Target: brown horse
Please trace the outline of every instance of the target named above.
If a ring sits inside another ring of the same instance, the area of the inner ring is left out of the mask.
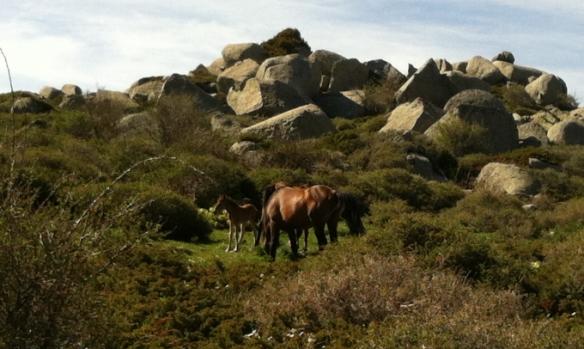
[[[324,230],[326,224],[332,242],[337,241],[337,225],[341,216],[346,219],[352,232],[363,233],[364,228],[360,217],[367,212],[364,205],[357,205],[356,198],[349,194],[340,194],[328,186],[318,185],[307,187],[289,187],[282,184],[268,186],[264,191],[264,207],[262,211],[261,227],[266,236],[265,247],[274,260],[279,241],[279,232],[284,229],[288,234],[292,251],[295,256],[298,250],[298,233],[313,226],[321,250],[327,242]],[[260,241],[256,238],[256,244]]]
[[[231,252],[232,240],[235,240],[234,249],[235,252],[239,251],[239,245],[242,241],[245,230],[246,223],[250,223],[255,227],[257,221],[260,216],[260,213],[254,205],[250,203],[246,203],[242,205],[237,204],[233,199],[225,195],[221,195],[214,206],[215,211],[222,209],[226,210],[228,212],[229,222],[229,242],[225,252]],[[240,227],[240,232],[238,236],[237,228]]]

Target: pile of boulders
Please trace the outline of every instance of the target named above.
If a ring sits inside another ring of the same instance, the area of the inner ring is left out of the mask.
[[[13,106],[14,113],[45,113],[55,108],[70,109],[80,108],[89,100],[114,102],[129,113],[120,124],[120,129],[143,128],[148,119],[145,114],[135,113],[140,109],[180,97],[198,111],[212,116],[213,131],[240,135],[247,142],[233,147],[232,151],[238,154],[258,151],[258,147],[249,141],[267,139],[298,140],[317,137],[335,131],[331,117],[358,118],[368,114],[366,86],[389,84],[397,90],[391,102],[397,107],[387,113],[387,121],[378,133],[409,137],[416,132],[432,139],[437,137],[444,125],[458,122],[481,127],[485,153],[496,153],[508,151],[521,146],[546,146],[550,144],[584,144],[584,108],[578,109],[569,100],[566,83],[558,76],[533,68],[515,64],[515,55],[505,50],[491,59],[476,56],[461,62],[450,62],[445,59],[430,59],[417,69],[410,65],[406,76],[383,58],[364,62],[325,50],[311,52],[307,49],[284,55],[271,57],[263,46],[255,43],[227,44],[217,59],[207,66],[201,65],[189,73],[140,78],[125,92],[103,91],[84,95],[77,85],[65,85],[60,89],[45,87],[37,94],[23,94]],[[533,113],[511,113],[502,99],[501,90],[512,89],[531,104]],[[509,184],[524,174],[511,174],[515,169],[492,165],[480,178],[485,187],[492,187],[490,179],[495,172],[508,174]],[[411,163],[429,178],[443,178],[427,171],[426,159],[411,153]],[[235,120],[235,115],[247,115],[258,120],[253,126],[243,127]],[[502,188],[507,193],[529,192],[533,186],[529,184],[525,188]]]

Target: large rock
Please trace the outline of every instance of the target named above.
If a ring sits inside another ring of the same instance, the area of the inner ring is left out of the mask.
[[[241,91],[231,90],[227,97],[227,102],[237,115],[251,114],[249,115],[271,116],[282,113],[300,106],[311,103],[309,99],[299,94],[297,90],[283,82],[276,80],[268,80],[260,81],[254,77],[246,82],[244,87]]]
[[[561,102],[565,97],[567,93],[567,88],[565,82],[556,76],[551,74],[543,74],[525,87],[526,91],[535,102],[540,105],[555,105]]]
[[[162,99],[173,98],[187,98],[192,104],[193,108],[203,112],[213,112],[217,111],[222,112],[229,112],[229,110],[217,100],[205,92],[194,83],[186,76],[178,74],[174,74],[167,78],[162,87],[160,96],[158,100],[158,104]]]
[[[485,129],[484,151],[490,153],[496,153],[508,151],[518,146],[518,132],[513,117],[505,108],[504,104],[496,97],[488,92],[480,90],[467,90],[457,94],[449,100],[445,107],[446,114],[436,123],[426,131],[426,134],[432,138],[438,135],[440,125],[453,122],[457,119],[465,122],[469,124],[479,125]]]
[[[456,62],[452,64],[454,72],[455,71],[457,71],[466,74],[467,72],[466,70],[468,63],[467,61],[462,61],[460,62]]]
[[[466,69],[466,73],[472,76],[474,76],[490,84],[495,84],[504,83],[506,79],[499,69],[490,61],[480,56],[476,56],[469,60]]]
[[[493,162],[483,167],[476,181],[476,188],[482,189],[497,193],[505,193],[511,195],[520,195],[525,196],[537,194],[540,187],[539,183],[530,175],[528,171],[515,165]]]
[[[259,45],[255,43],[241,43],[237,44],[230,44],[224,47],[222,51],[222,55],[225,65],[225,67],[229,67],[233,65],[237,62],[247,59],[251,59],[255,61],[259,64],[263,62],[267,58],[267,54],[263,48]]]
[[[577,108],[579,109],[575,109],[570,112],[570,116],[571,118],[577,120],[575,119],[583,120],[584,122],[584,108]]]
[[[108,103],[114,106],[118,107],[127,112],[130,111],[134,111],[139,108],[139,104],[130,98],[128,94],[122,92],[106,90],[98,90],[92,100],[99,103]]]
[[[255,77],[259,67],[259,64],[255,61],[251,59],[245,59],[245,60],[236,62],[233,66],[229,67],[220,74],[217,79],[217,87],[220,92],[227,94],[232,86],[238,91],[248,79]]]
[[[507,51],[502,51],[493,58],[492,61],[500,61],[509,63],[513,64],[515,62],[515,58],[513,54],[511,52]]]
[[[128,94],[130,98],[138,103],[142,104],[147,103],[154,103],[158,98],[161,92],[164,82],[164,78],[161,76],[154,76],[142,78],[132,84],[128,90]]]
[[[394,95],[399,104],[412,101],[419,97],[441,108],[456,91],[446,76],[441,75],[433,59],[429,59],[425,65],[416,71],[400,88]]]
[[[532,121],[525,123],[518,126],[518,136],[520,144],[530,146],[534,146],[547,145],[548,143],[547,133],[546,129],[536,122]]]
[[[416,174],[417,174],[428,180],[443,181],[447,179],[434,171],[431,161],[426,157],[419,154],[412,153],[406,156],[406,160]]]
[[[333,92],[337,92],[349,90],[361,89],[367,81],[369,77],[369,69],[363,64],[356,59],[346,59],[335,62],[332,69],[330,84],[329,87],[329,91]]]
[[[81,95],[65,95],[59,105],[59,108],[64,109],[68,109],[70,110],[79,109],[86,105],[86,99]]]
[[[248,137],[264,139],[298,140],[318,137],[327,133],[334,132],[335,128],[328,116],[316,105],[310,104],[311,105],[302,106],[279,115],[273,117],[252,126],[246,128],[241,131],[241,137]]]
[[[82,91],[80,87],[76,85],[72,84],[65,84],[61,89],[61,90],[64,94],[65,95],[82,95]]]
[[[571,120],[575,119],[571,113],[567,111],[564,111],[556,107],[547,107],[539,111],[531,116],[531,120],[541,125],[544,129],[548,130],[555,124],[562,121]]]
[[[346,58],[334,52],[323,50],[315,50],[308,58],[309,62],[313,64],[318,64],[321,70],[321,74],[329,76],[332,74],[333,65],[338,61],[344,60]]]
[[[407,81],[406,76],[388,62],[382,59],[375,60],[369,61],[364,64],[368,67],[370,73],[374,78],[377,81],[382,83],[387,82],[392,86],[400,87],[404,83]]]
[[[450,71],[445,73],[456,92],[456,93],[471,89],[477,89],[486,91],[490,91],[490,85],[484,81],[478,78],[462,73],[458,71]]]
[[[384,133],[392,131],[397,131],[401,133],[409,133],[413,131],[421,133],[425,132],[428,128],[441,118],[444,113],[441,109],[420,98],[414,99],[414,101],[402,104],[395,108],[389,115],[387,123],[379,132]]]
[[[63,97],[64,93],[60,90],[53,87],[47,86],[45,86],[39,91],[39,95],[43,97],[48,100],[55,100]]]
[[[584,145],[584,122],[579,120],[568,120],[557,123],[548,130],[547,136],[550,142],[555,144],[572,145]]]
[[[321,80],[321,72],[318,64],[311,64],[306,57],[299,54],[288,54],[290,55],[269,58],[262,63],[259,68],[256,76],[260,81],[273,80],[277,80],[288,84],[294,88],[302,95],[311,98],[318,94]]]
[[[17,99],[14,103],[11,109],[11,113],[18,114],[30,113],[32,114],[47,113],[53,110],[52,106],[43,100],[42,100],[40,96],[24,96]]]
[[[435,62],[440,72],[443,73],[454,70],[452,64],[447,61],[446,59],[441,58],[439,59],[434,59]]]
[[[226,68],[226,64],[222,56],[213,61],[210,65],[206,67],[208,71],[212,74],[216,76],[220,75]]]
[[[159,121],[149,112],[142,112],[125,116],[118,121],[117,127],[117,131],[124,135],[147,135],[155,139],[160,138],[160,130]]]
[[[330,117],[354,118],[363,116],[365,114],[364,101],[364,92],[361,90],[350,90],[352,91],[334,92],[326,93],[316,98],[315,103]]]
[[[533,68],[516,65],[503,61],[494,61],[493,63],[507,79],[513,82],[523,85],[527,85],[530,81],[537,78],[543,74],[543,72],[539,70]]]

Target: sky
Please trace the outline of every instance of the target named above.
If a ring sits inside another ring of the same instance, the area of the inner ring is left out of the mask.
[[[141,77],[177,73],[186,73],[202,63],[207,65],[220,56],[222,48],[229,43],[262,42],[288,26],[298,28],[313,50],[325,49],[363,61],[382,58],[406,73],[408,62],[418,67],[430,58],[445,58],[451,62],[466,60],[476,55],[491,58],[504,49],[514,53],[517,64],[531,66],[558,75],[567,82],[569,91],[582,103],[584,96],[584,0],[390,0],[386,1],[292,0],[214,0],[165,0],[83,0],[2,0],[0,4],[0,46],[8,57],[16,90],[37,91],[45,85],[60,87],[66,83],[75,83],[88,92],[100,88],[124,90]],[[6,70],[0,65],[0,93],[10,90]]]

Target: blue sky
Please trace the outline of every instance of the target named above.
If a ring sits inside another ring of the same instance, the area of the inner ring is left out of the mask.
[[[297,27],[313,49],[327,49],[362,60],[383,58],[405,72],[409,62],[417,66],[429,58],[445,58],[453,62],[480,55],[490,58],[503,49],[513,51],[518,64],[532,66],[558,75],[566,80],[570,92],[582,102],[584,97],[584,0],[532,1],[508,0],[445,0],[343,1],[333,0],[309,1],[267,0],[243,1],[227,0],[207,1],[111,0],[89,1],[53,0],[2,0],[0,16],[0,45],[8,55],[16,89],[37,91],[44,85],[60,86],[65,83],[76,83],[86,90],[101,88],[124,90],[134,81],[144,76],[189,72],[200,63],[207,64],[219,56],[222,48],[227,43],[263,41],[285,27]],[[0,92],[9,90],[5,70],[0,68]]]

